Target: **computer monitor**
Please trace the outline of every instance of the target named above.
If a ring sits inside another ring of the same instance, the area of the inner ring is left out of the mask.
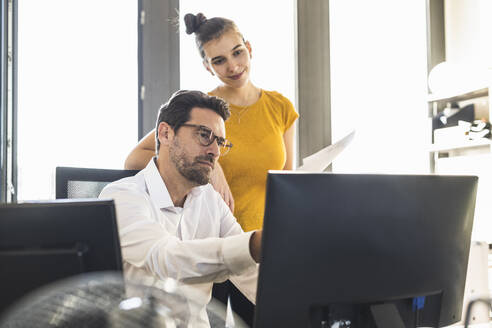
[[[262,248],[262,261],[260,267],[254,328],[273,327],[379,327],[439,327],[459,321],[461,314],[478,178],[472,176],[400,175],[269,172],[268,177]]]
[[[114,204],[112,200],[58,200],[56,201],[10,204],[0,204],[0,313],[24,295],[38,287],[57,280],[82,273],[96,271],[122,271],[121,253],[116,221]]]

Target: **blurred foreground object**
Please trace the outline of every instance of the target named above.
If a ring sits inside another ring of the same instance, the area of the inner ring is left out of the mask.
[[[144,284],[125,281],[120,273],[103,272],[86,274],[62,280],[45,286],[27,295],[5,312],[0,322],[0,327],[4,328],[29,327],[89,327],[93,328],[108,327],[186,327],[189,321],[196,317],[195,307],[185,298],[181,294],[174,281],[163,281],[163,289],[151,287]]]

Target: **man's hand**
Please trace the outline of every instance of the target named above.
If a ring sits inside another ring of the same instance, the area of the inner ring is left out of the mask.
[[[219,163],[216,163],[215,167],[210,176],[210,181],[215,190],[220,194],[230,209],[233,214],[234,210],[234,199],[222,169]]]
[[[254,262],[259,263],[261,258],[261,250],[262,234],[262,230],[256,230],[251,236],[249,244],[250,252],[252,258],[256,261]]]

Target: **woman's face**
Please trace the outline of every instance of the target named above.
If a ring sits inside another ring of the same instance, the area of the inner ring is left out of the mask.
[[[249,80],[251,49],[249,42],[244,42],[241,36],[236,31],[232,30],[225,33],[219,38],[208,42],[204,44],[203,49],[205,53],[205,57],[204,64],[208,71],[217,76],[222,82],[231,87],[239,88],[245,85]]]

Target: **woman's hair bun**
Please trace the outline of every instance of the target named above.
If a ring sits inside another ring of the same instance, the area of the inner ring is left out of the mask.
[[[191,34],[197,31],[200,27],[207,19],[202,13],[197,13],[199,14],[195,15],[189,13],[184,16],[184,19],[186,27],[186,32],[187,34]]]

